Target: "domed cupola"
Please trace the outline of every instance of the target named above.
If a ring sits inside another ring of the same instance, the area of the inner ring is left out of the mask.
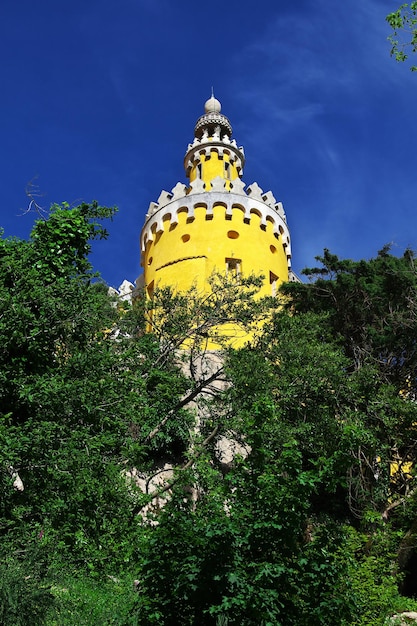
[[[205,131],[210,138],[216,133],[222,139],[226,133],[230,137],[232,134],[232,128],[230,122],[227,117],[221,114],[221,103],[212,95],[210,99],[205,102],[205,114],[198,119],[194,130],[195,137],[201,140],[202,137]]]
[[[205,102],[205,112],[197,121],[194,131],[194,142],[188,146],[184,163],[186,174],[191,182],[199,179],[203,181],[205,190],[210,191],[212,187],[212,180],[219,178],[227,181],[226,186],[230,189],[230,181],[242,177],[244,162],[244,151],[242,147],[238,147],[235,140],[231,139],[232,127],[227,117],[221,113],[221,104],[213,95]]]

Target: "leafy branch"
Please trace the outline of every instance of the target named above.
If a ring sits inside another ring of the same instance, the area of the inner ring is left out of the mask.
[[[409,56],[407,52],[410,48],[412,53],[417,52],[417,1],[402,4],[397,11],[391,13],[385,18],[393,30],[393,34],[387,37],[392,46],[390,53],[398,62],[403,62],[407,60]],[[411,71],[417,71],[417,65],[411,65]]]

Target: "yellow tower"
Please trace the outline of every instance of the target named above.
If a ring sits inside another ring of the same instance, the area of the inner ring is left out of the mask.
[[[248,186],[241,180],[244,164],[244,150],[231,138],[232,128],[228,119],[221,112],[220,102],[212,96],[205,104],[205,112],[197,121],[194,132],[194,141],[187,148],[184,164],[189,185],[177,183],[171,192],[162,191],[157,202],[150,205],[141,235],[141,263],[144,269],[144,283],[150,298],[155,287],[171,286],[178,291],[187,291],[193,284],[202,292],[210,290],[207,280],[214,272],[264,275],[264,281],[259,295],[275,295],[278,284],[292,278],[290,267],[291,252],[290,237],[282,204],[276,200],[271,192],[263,192],[256,182]]]

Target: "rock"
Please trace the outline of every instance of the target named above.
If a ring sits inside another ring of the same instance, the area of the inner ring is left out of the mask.
[[[404,612],[399,614],[394,615],[389,619],[388,624],[390,626],[406,626],[415,623],[417,624],[417,612]]]

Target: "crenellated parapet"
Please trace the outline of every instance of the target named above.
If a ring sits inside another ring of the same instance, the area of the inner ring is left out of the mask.
[[[219,177],[210,181],[211,191],[218,191],[250,197],[265,204],[276,211],[280,215],[284,222],[286,222],[286,217],[282,203],[277,201],[271,191],[264,192],[256,182],[248,186],[240,179],[236,179],[231,184],[229,189],[226,185],[226,181],[223,178]],[[178,182],[170,192],[163,190],[160,195],[157,202],[151,202],[146,215],[145,224],[151,216],[170,203],[182,198],[206,191],[206,185],[201,179],[196,179],[188,186],[182,183]]]
[[[235,139],[231,139],[229,134],[222,132],[222,127],[218,125],[213,128],[211,135],[209,127],[205,127],[202,134],[196,135],[193,142],[188,145],[184,161],[184,167],[188,178],[192,170],[197,164],[209,160],[214,152],[219,160],[223,160],[227,159],[230,164],[235,165],[238,175],[242,175],[245,162],[244,151],[243,146],[238,146]],[[199,119],[204,121],[211,115],[206,115]],[[217,116],[211,116],[217,120]]]
[[[162,191],[156,203],[152,202],[149,207],[141,237],[141,246],[142,254],[146,249],[147,242],[153,242],[159,234],[178,225],[180,213],[186,213],[188,222],[194,221],[196,208],[205,208],[205,220],[212,220],[215,207],[224,207],[224,220],[232,220],[234,210],[243,215],[243,222],[250,225],[255,217],[260,229],[266,229],[269,221],[275,238],[280,240],[285,250],[289,268],[291,264],[291,253],[290,236],[286,221],[286,217],[282,203],[277,201],[271,191],[264,192],[256,182],[248,186],[240,179],[236,179],[229,184],[221,176],[210,181],[210,193],[205,190],[206,183],[199,179],[194,180],[189,186],[179,183],[169,192]]]
[[[184,167],[188,178],[192,169],[196,164],[211,157],[212,153],[216,153],[217,157],[222,160],[227,156],[230,163],[235,165],[239,175],[243,174],[243,170],[245,162],[243,147],[239,147],[234,139],[230,140],[226,134],[221,141],[214,135],[210,141],[204,136],[200,139],[196,137],[193,143],[188,146],[184,161]]]

